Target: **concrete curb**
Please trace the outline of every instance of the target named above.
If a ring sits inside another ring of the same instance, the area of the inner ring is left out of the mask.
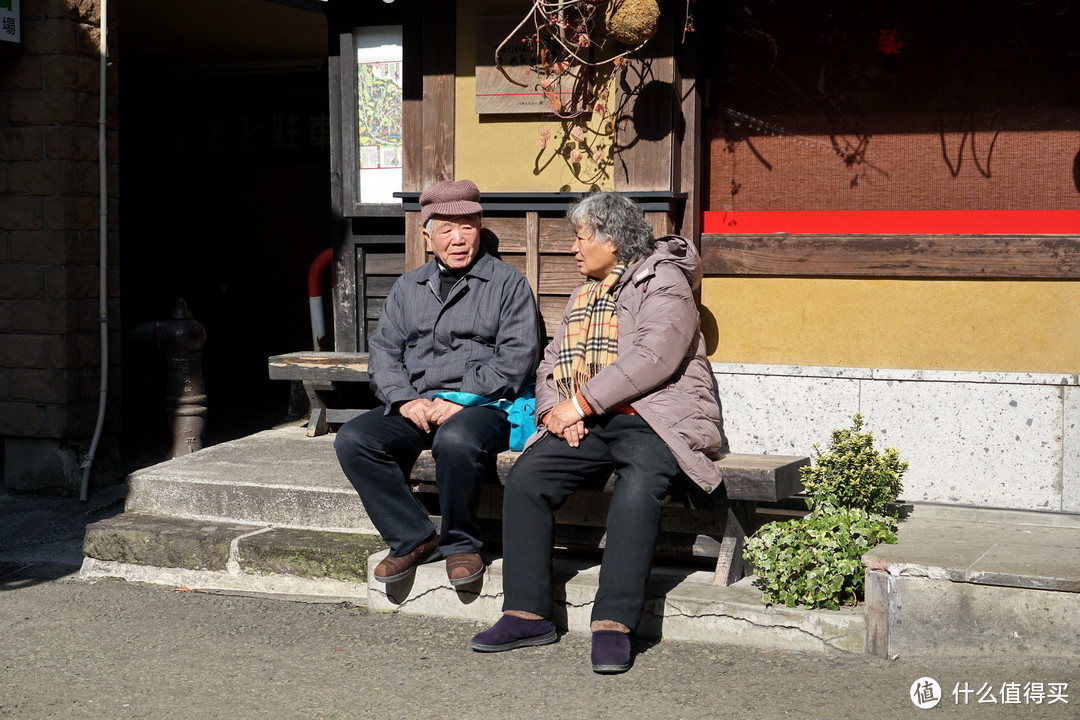
[[[292,597],[365,602],[367,598],[367,561],[370,554],[387,548],[378,536],[294,529],[232,523],[220,523],[129,513],[88,525],[84,541],[84,559],[79,576],[84,579],[115,578],[195,589],[236,591]]]

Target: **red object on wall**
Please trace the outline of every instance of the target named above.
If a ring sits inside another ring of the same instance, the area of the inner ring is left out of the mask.
[[[1080,210],[963,210],[913,211],[708,211],[704,213],[703,232],[711,234],[864,234],[873,235],[886,234],[909,235],[932,234],[975,235],[1080,235]]]

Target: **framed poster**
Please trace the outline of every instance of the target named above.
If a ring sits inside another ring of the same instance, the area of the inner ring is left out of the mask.
[[[366,204],[401,204],[392,194],[402,190],[403,143],[402,135],[402,28],[398,26],[357,27],[353,32],[355,64],[355,138],[356,149],[352,171],[355,175],[356,202]]]

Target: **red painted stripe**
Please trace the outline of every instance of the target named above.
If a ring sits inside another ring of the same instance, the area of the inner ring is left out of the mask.
[[[708,211],[704,213],[703,232],[721,234],[771,234],[775,233],[810,234],[1080,234],[1080,210],[946,210],[938,211]]]
[[[525,97],[546,96],[553,94],[560,96],[584,96],[583,92],[556,92],[550,93],[546,91],[528,91],[530,92],[512,93],[476,93],[475,97]]]

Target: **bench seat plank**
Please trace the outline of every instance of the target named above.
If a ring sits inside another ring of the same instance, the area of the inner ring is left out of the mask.
[[[727,453],[716,461],[722,471],[729,498],[754,501],[775,502],[792,496],[802,491],[800,468],[810,466],[810,458],[803,456],[744,454],[734,453]]]
[[[328,382],[339,381],[364,382],[369,381],[368,370],[368,353],[324,352],[308,351],[289,353],[270,357],[268,363],[269,379],[282,380],[320,381]]]
[[[722,468],[728,499],[736,500],[775,502],[801,492],[802,485],[799,479],[799,468],[810,464],[810,459],[804,456],[762,455],[728,453],[715,462]],[[429,451],[423,451],[413,468],[412,477],[414,481],[433,484],[435,479],[434,459]],[[496,468],[501,483],[505,483],[505,478],[520,453],[506,450],[498,456]]]
[[[352,352],[301,351],[269,357],[268,370],[270,379],[279,380],[301,381],[311,406],[311,417],[309,421],[307,435],[312,437],[326,434],[331,424],[339,425],[366,411],[367,408],[341,408],[333,405],[333,397],[336,389],[334,383],[353,382],[366,383],[370,381],[368,370],[368,354]]]

